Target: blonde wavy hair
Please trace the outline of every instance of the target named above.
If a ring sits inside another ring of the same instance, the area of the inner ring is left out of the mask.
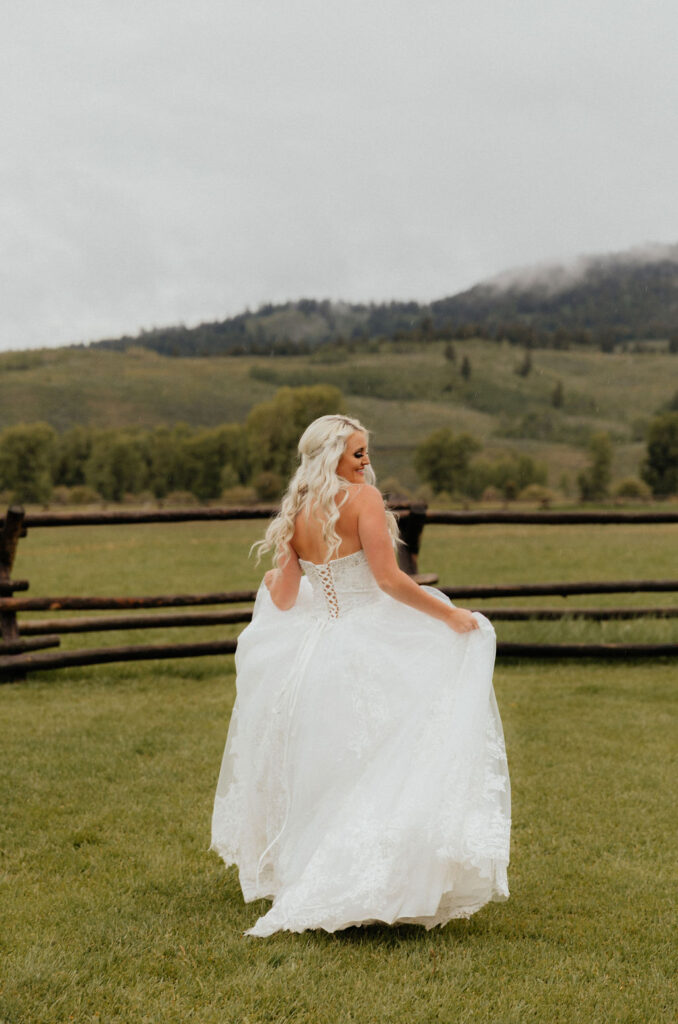
[[[322,535],[327,548],[325,562],[329,562],[338,550],[341,542],[336,530],[341,507],[348,498],[349,483],[337,474],[336,470],[349,438],[356,432],[363,432],[368,438],[369,432],[359,421],[340,415],[325,415],[313,421],[303,433],[298,443],[299,465],[291,480],[283,497],[278,515],[270,522],[263,539],[252,546],[257,552],[257,563],[267,551],[274,550],[276,565],[283,566],[289,558],[288,545],[294,533],[296,517],[303,510],[308,515],[313,514],[323,525]],[[388,528],[395,546],[398,541],[397,521],[393,513],[386,509]],[[365,466],[365,481],[375,485],[376,478],[371,466]]]

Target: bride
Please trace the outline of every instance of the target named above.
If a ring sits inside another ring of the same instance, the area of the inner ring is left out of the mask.
[[[456,607],[436,589],[420,587],[396,566],[396,519],[385,508],[369,463],[367,431],[357,420],[331,414],[313,421],[299,440],[300,463],[276,516],[258,545],[260,553],[273,550],[277,567],[264,574],[251,622],[240,635],[236,656],[237,693],[214,804],[211,846],[228,865],[237,864],[245,901],[268,897],[274,903],[246,934],[265,937],[279,930],[338,929],[377,922],[423,924],[427,929],[474,913],[489,901],[508,899],[507,871],[510,834],[510,788],[502,728],[492,685],[496,635],[487,618]]]

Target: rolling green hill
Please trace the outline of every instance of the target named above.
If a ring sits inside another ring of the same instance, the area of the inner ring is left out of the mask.
[[[592,431],[607,430],[615,442],[614,476],[635,474],[643,452],[643,424],[674,395],[678,358],[663,351],[648,350],[605,353],[582,346],[568,350],[538,350],[532,353],[533,370],[524,378],[515,372],[522,355],[513,345],[476,338],[454,341],[454,362],[445,356],[447,342],[409,343],[386,342],[333,353],[343,361],[320,362],[320,353],[302,356],[182,358],[164,357],[142,348],[114,351],[95,347],[48,350],[0,355],[0,429],[20,422],[47,421],[60,431],[76,424],[105,427],[145,428],[182,421],[198,427],[243,420],[253,405],[271,397],[280,386],[328,383],[338,386],[345,395],[347,408],[372,428],[376,467],[381,477],[396,475],[407,486],[417,485],[411,457],[416,444],[439,425],[467,431],[483,442],[483,454],[490,456],[509,448],[548,462],[551,486],[557,486],[564,472],[573,477],[586,460],[583,444]],[[563,407],[553,407],[553,391],[559,381],[563,388]],[[470,360],[471,376],[466,381],[459,370],[465,356]]]

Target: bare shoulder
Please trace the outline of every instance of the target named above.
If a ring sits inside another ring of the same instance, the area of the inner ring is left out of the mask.
[[[377,508],[384,508],[384,503],[383,496],[377,487],[366,483],[359,485],[359,491],[354,499],[359,506],[366,509]]]

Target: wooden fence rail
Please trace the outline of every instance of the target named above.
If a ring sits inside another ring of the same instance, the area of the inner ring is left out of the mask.
[[[678,524],[678,510],[577,510],[567,511],[507,509],[487,510],[433,510],[420,503],[409,502],[390,505],[404,517],[412,512],[423,513],[426,524],[476,525],[501,524],[573,525],[590,524]],[[132,524],[267,519],[277,512],[279,506],[267,504],[252,506],[232,507],[216,506],[181,509],[108,509],[79,512],[29,512],[24,515],[25,528],[39,528],[90,525],[117,525]]]
[[[18,540],[31,528],[267,519],[276,511],[275,505],[248,507],[133,510],[117,509],[88,512],[24,513],[23,509],[11,508],[0,524],[0,680],[23,677],[30,670],[159,658],[177,658],[232,653],[237,642],[233,639],[187,644],[147,644],[66,651],[42,650],[59,645],[59,637],[68,633],[222,625],[250,621],[252,608],[164,614],[35,619],[22,621],[20,634],[17,613],[30,611],[126,610],[251,603],[256,593],[250,590],[208,593],[118,597],[65,596],[17,599],[14,594],[28,589],[28,580],[10,580]],[[430,511],[422,504],[410,503],[396,506],[403,543],[398,553],[401,567],[422,582],[436,582],[438,577],[417,575],[419,547],[423,530],[426,524],[530,524],[549,525],[678,523],[678,512],[588,511],[565,512],[496,510],[492,511]],[[678,580],[604,581],[441,587],[450,597],[475,600],[491,598],[648,592],[678,592]],[[678,644],[527,644],[499,642],[499,655],[526,657],[626,657],[656,655],[678,656]],[[643,617],[678,617],[678,605],[662,607],[606,608],[483,608],[496,621],[520,621],[577,618],[599,620]]]
[[[678,592],[678,580],[633,580],[623,581],[560,582],[532,584],[486,585],[478,585],[451,587],[444,586],[437,588],[450,597],[471,598],[483,598],[545,596],[568,596],[594,594],[632,593],[649,592]]]
[[[256,591],[245,590],[240,591],[194,594],[155,595],[151,596],[91,597],[63,596],[31,598],[0,598],[0,613],[4,610],[16,612],[23,611],[94,610],[117,610],[138,608],[142,609],[242,603],[254,600],[256,596]]]
[[[612,658],[616,659],[645,658],[649,656],[670,657],[678,657],[678,643],[642,644],[629,643],[621,644],[607,643],[551,644],[545,643],[537,644],[510,642],[497,642],[497,655],[508,657],[535,657],[535,649],[538,649],[538,658]]]
[[[255,506],[229,507],[217,506],[180,509],[108,509],[80,512],[34,512],[25,514],[24,523],[26,528],[36,528],[80,526],[145,524],[266,519],[277,513],[277,505],[257,505]]]
[[[0,598],[0,611],[12,612],[74,610],[106,610],[156,608],[243,603],[254,601],[257,591],[244,590],[198,594],[182,594],[145,596],[95,597],[62,596],[31,598]],[[568,596],[577,595],[652,592],[678,592],[678,580],[641,580],[637,581],[562,582],[487,586],[478,585],[437,588],[452,598],[470,598],[474,599],[539,596]]]
[[[190,627],[246,623],[252,619],[252,607],[229,611],[215,611],[179,614],[80,617],[68,619],[36,619],[21,622],[21,637],[92,632],[121,631],[140,629]],[[581,619],[597,621],[622,620],[641,618],[669,618],[678,617],[678,605],[661,607],[571,608],[531,608],[481,607],[482,612],[493,621],[543,621]]]
[[[54,633],[65,634],[87,632],[118,631],[139,629],[189,627],[245,623],[251,620],[252,607],[236,610],[144,615],[79,617],[67,619],[38,619],[23,621],[21,625],[22,636],[35,636]]]
[[[678,524],[678,511],[650,511],[616,510],[592,511],[585,510],[565,511],[536,510],[532,511],[503,509],[490,511],[454,510],[450,511],[426,510],[426,523],[431,524],[474,525],[488,524],[593,525],[628,524],[632,525],[649,524]]]
[[[143,660],[171,659],[191,657],[212,656],[219,654],[233,654],[236,648],[236,640],[227,639],[199,643],[140,645],[121,647],[89,648],[85,649],[18,655],[11,658],[0,654],[0,681],[8,681],[7,677],[16,678],[17,667],[21,672],[60,668]]]
[[[641,618],[671,618],[678,617],[678,605],[661,607],[647,606],[596,608],[515,608],[483,606],[480,610],[492,621],[514,621],[587,619],[595,621],[622,620]]]
[[[0,682],[16,678],[17,660],[20,656],[20,667],[22,672],[132,661],[195,657],[234,653],[237,645],[237,640],[226,639],[218,641],[186,644],[137,645],[124,647],[91,648],[67,651],[31,653],[13,657],[0,656]],[[498,657],[581,658],[600,658],[602,654],[607,658],[645,658],[649,656],[674,657],[678,654],[678,644],[541,644],[501,642],[496,643]]]

